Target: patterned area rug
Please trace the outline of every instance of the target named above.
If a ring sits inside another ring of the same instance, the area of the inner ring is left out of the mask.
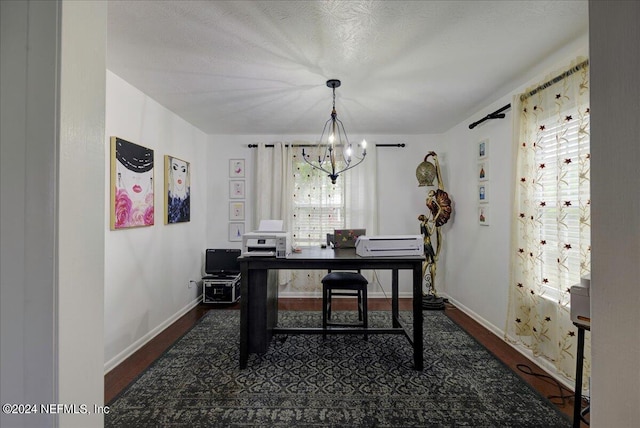
[[[322,335],[275,335],[267,354],[250,356],[247,370],[239,370],[239,310],[214,310],[209,313],[110,404],[110,413],[105,416],[105,427],[450,427],[570,427],[570,421],[547,400],[539,395],[451,320],[441,311],[424,311],[425,367],[423,373],[413,370],[412,348],[403,335],[370,335],[366,342],[361,335],[332,335],[323,342]],[[321,314],[316,312],[280,311],[279,326],[321,326]],[[370,326],[390,327],[389,312],[369,312]],[[402,312],[403,321],[410,326],[411,312]]]

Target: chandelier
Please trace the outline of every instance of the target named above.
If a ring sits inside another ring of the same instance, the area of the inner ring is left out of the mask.
[[[334,79],[330,79],[325,84],[333,90],[333,107],[330,118],[325,124],[319,142],[319,153],[317,161],[311,161],[308,159],[310,155],[306,154],[304,148],[302,150],[303,159],[308,164],[317,169],[326,173],[331,180],[333,185],[340,174],[362,163],[366,155],[366,140],[357,145],[361,151],[360,155],[354,156],[352,144],[349,141],[342,122],[338,119],[335,107],[335,89],[341,85],[340,80]],[[324,142],[325,134],[327,135],[327,140]]]

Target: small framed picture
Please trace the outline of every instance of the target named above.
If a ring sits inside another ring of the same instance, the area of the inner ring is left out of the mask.
[[[487,182],[483,182],[478,185],[478,201],[481,203],[487,203],[489,199],[489,183]]]
[[[235,242],[242,241],[242,237],[244,233],[244,223],[237,223],[231,222],[233,223],[229,223],[229,233],[228,240],[231,242]]]
[[[478,179],[480,182],[487,181],[489,178],[490,169],[489,164],[489,160],[487,159],[485,160],[479,161],[477,167],[477,175]]]
[[[229,195],[230,199],[245,199],[245,180],[230,180],[229,185]]]
[[[477,147],[478,159],[481,160],[486,159],[489,155],[489,140],[487,139],[481,140],[483,141],[478,142]]]
[[[229,207],[229,219],[232,220],[244,220],[245,218],[245,207],[244,202],[230,202]]]
[[[164,224],[171,224],[190,221],[190,163],[173,156],[165,155],[165,183],[164,196],[165,213]]]
[[[480,205],[478,208],[478,221],[480,225],[484,226],[488,226],[490,223],[490,215],[489,206],[490,205],[486,204],[484,205]]]
[[[229,164],[229,177],[234,178],[245,178],[245,159],[230,159]]]

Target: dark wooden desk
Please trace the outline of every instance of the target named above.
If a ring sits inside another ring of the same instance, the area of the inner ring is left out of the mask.
[[[263,353],[267,351],[273,334],[279,333],[294,334],[322,334],[323,328],[278,328],[278,288],[275,272],[280,269],[301,270],[379,269],[392,271],[392,326],[388,328],[367,328],[367,334],[404,334],[413,346],[415,370],[423,370],[423,324],[422,301],[422,270],[423,256],[393,257],[361,257],[356,255],[354,249],[343,249],[339,250],[315,248],[308,248],[299,253],[292,254],[286,258],[242,257],[238,259],[241,269],[241,314],[240,367],[246,369],[249,353]],[[413,335],[409,334],[400,322],[398,307],[398,271],[402,270],[412,270],[413,292]],[[330,334],[360,334],[365,331],[360,328],[339,328],[331,327]]]

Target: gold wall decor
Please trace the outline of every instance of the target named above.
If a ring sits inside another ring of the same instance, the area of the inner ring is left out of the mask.
[[[427,186],[434,186],[433,179],[437,179],[437,189],[432,189],[428,191],[426,200],[427,214],[420,214],[418,218],[421,233],[423,237],[425,257],[422,272],[426,289],[423,293],[423,309],[444,309],[444,300],[437,296],[435,283],[438,259],[443,245],[443,239],[441,227],[448,222],[452,214],[452,203],[448,194],[445,190],[437,154],[431,150],[425,157],[423,162],[419,164],[416,170],[416,175],[420,187]],[[433,158],[433,163],[429,161],[429,157]]]

